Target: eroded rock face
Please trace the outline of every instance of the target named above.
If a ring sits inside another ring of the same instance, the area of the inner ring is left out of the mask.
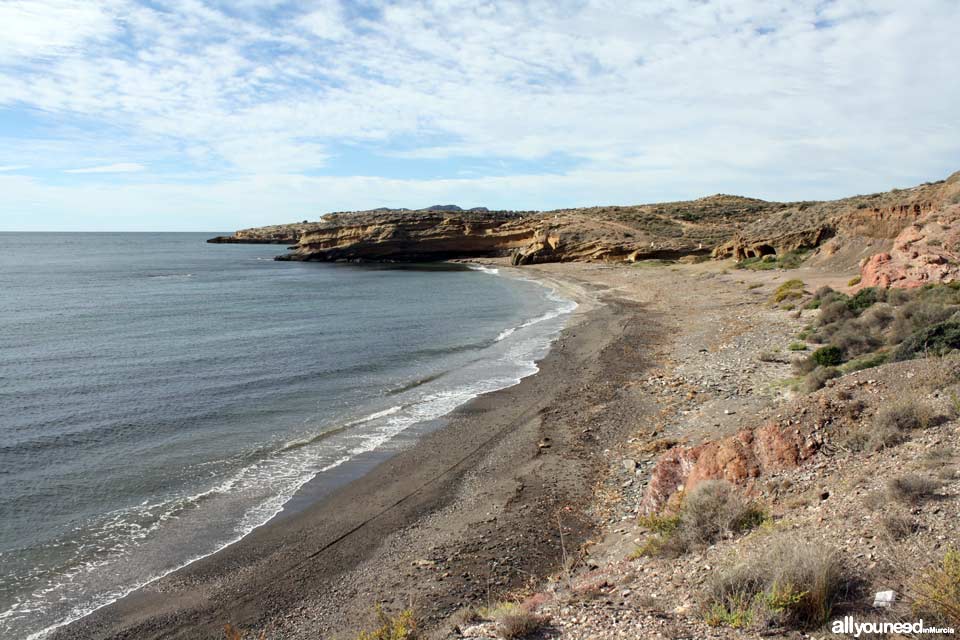
[[[287,259],[329,261],[425,261],[475,257],[510,257],[514,265],[569,261],[634,260],[667,255],[677,257],[702,250],[701,246],[688,239],[661,238],[644,234],[618,222],[594,218],[570,212],[534,213],[420,210],[416,211],[379,211],[333,214],[325,217],[317,227],[303,233],[297,246]]]
[[[895,239],[889,251],[879,253],[865,260],[861,266],[861,287],[883,287],[912,288],[932,283],[943,283],[960,280],[960,205],[954,205],[926,216],[922,220],[903,229]]]
[[[425,210],[421,211],[344,213],[329,215],[315,228],[303,234],[289,259],[327,261],[350,260],[389,261],[426,261],[468,257],[503,256],[529,244],[537,233],[537,226],[522,214],[503,212],[477,212]]]
[[[661,455],[654,469],[641,505],[641,511],[648,513],[659,511],[680,490],[688,492],[706,480],[723,480],[743,485],[771,471],[795,467],[815,453],[819,447],[818,441],[807,437],[798,429],[783,428],[773,422],[755,429],[745,429],[730,437],[692,447],[676,447]]]

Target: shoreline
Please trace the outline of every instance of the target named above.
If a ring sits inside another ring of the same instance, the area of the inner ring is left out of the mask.
[[[484,415],[493,412],[510,423],[530,421],[534,397],[541,395],[543,386],[551,387],[551,361],[559,344],[566,342],[579,326],[597,321],[589,316],[601,307],[580,282],[550,274],[518,271],[578,303],[565,328],[559,333],[547,355],[538,364],[538,371],[515,385],[474,398],[443,418],[408,449],[384,458],[357,462],[375,467],[360,477],[343,482],[326,496],[305,498],[308,503],[289,514],[287,506],[271,520],[226,547],[192,562],[74,621],[51,631],[47,638],[109,638],[135,632],[137,637],[221,637],[223,624],[256,625],[267,621],[236,598],[228,602],[208,583],[234,579],[268,559],[273,569],[278,565],[300,570],[295,553],[289,550],[292,534],[315,541],[328,540],[319,549],[313,548],[305,555],[312,558],[358,534],[373,521],[383,518],[418,494],[430,494],[426,501],[435,509],[447,500],[442,494],[452,492],[458,476],[507,431],[501,427],[483,429]],[[475,446],[464,456],[456,457],[455,445],[463,443],[463,431],[475,431],[484,437],[467,438]],[[186,613],[176,601],[197,596],[206,603],[203,608]],[[351,563],[339,562],[320,571],[323,575],[343,573]],[[397,519],[389,530],[418,521],[417,515]],[[396,470],[405,469],[419,459],[412,476],[399,479]],[[311,529],[319,521],[339,520],[317,532]],[[386,478],[394,478],[395,487],[382,487]],[[185,592],[175,598],[167,597],[172,589]],[[447,485],[436,496],[433,484]],[[282,605],[270,613],[267,620],[284,610]],[[449,464],[441,470],[436,463],[442,460]],[[499,399],[502,395],[514,396],[504,403]],[[327,478],[325,484],[338,483],[335,478]],[[365,540],[367,546],[383,536]],[[508,405],[509,409],[494,409],[499,404]],[[495,268],[511,268],[495,262]],[[433,459],[434,464],[425,464],[425,458]],[[180,588],[189,582],[191,589]],[[523,398],[519,405],[512,399]],[[296,495],[288,504],[299,500]],[[362,558],[354,557],[354,565]]]

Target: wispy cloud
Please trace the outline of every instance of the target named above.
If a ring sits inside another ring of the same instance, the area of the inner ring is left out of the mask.
[[[137,163],[116,163],[114,164],[104,165],[89,167],[64,170],[65,173],[78,174],[123,173],[141,172],[147,170],[144,165]]]
[[[953,0],[831,0],[649,0],[627,4],[596,0],[536,0],[481,4],[464,0],[435,0],[289,3],[176,0],[160,5],[132,0],[22,0],[0,4],[0,122],[9,117],[20,133],[13,139],[0,134],[0,163],[83,167],[89,159],[134,157],[184,176],[182,192],[196,196],[198,217],[215,200],[266,223],[295,214],[309,191],[318,210],[359,206],[376,198],[418,201],[436,185],[447,201],[483,196],[517,207],[692,197],[709,188],[777,198],[825,197],[930,179],[960,167],[960,121],[955,116],[960,84],[952,81],[960,46],[951,26],[960,23],[960,4]],[[479,159],[504,159],[525,167],[510,194],[488,192],[484,176],[451,182]],[[245,185],[259,184],[271,206],[255,206]],[[69,171],[110,174],[133,162]],[[119,198],[81,185],[76,198]],[[566,168],[560,175],[544,169],[558,157]]]
[[[24,170],[29,168],[29,165],[0,165],[0,172],[7,172]]]

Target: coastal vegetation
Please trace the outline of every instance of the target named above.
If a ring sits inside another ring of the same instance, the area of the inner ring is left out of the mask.
[[[797,361],[795,367],[799,373],[806,375],[806,388],[816,390],[827,380],[840,374],[878,366],[888,361],[901,361],[927,356],[942,356],[960,347],[960,281],[944,284],[932,284],[909,290],[868,287],[850,295],[825,287],[814,292],[806,307],[819,310],[819,315],[813,324],[798,336],[805,341],[819,346],[806,358]]]

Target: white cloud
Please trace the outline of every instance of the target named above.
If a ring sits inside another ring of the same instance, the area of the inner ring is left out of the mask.
[[[0,3],[0,61],[5,62],[25,58],[60,55],[75,49],[91,38],[104,38],[114,32],[115,26],[112,11],[117,8],[112,0],[93,2],[82,0],[9,0]]]
[[[0,172],[9,172],[23,170],[29,168],[29,165],[0,165]]]
[[[338,40],[348,36],[350,32],[343,20],[342,9],[338,1],[334,0],[325,2],[299,19],[300,25],[314,35],[326,40]]]
[[[116,163],[112,164],[91,167],[64,170],[64,173],[79,174],[123,173],[139,172],[147,170],[144,165],[137,163]]]
[[[239,13],[197,0],[173,0],[158,10],[126,0],[92,3],[35,0],[0,3],[0,109],[30,108],[34,115],[71,122],[50,132],[56,142],[0,140],[0,163],[78,166],[99,159],[134,157],[199,173],[227,175],[213,186],[186,185],[179,193],[225,201],[234,212],[261,207],[247,185],[269,183],[270,214],[307,205],[285,187],[312,195],[320,208],[352,208],[395,197],[395,204],[430,204],[430,197],[476,205],[555,206],[563,196],[571,203],[640,201],[724,191],[771,197],[826,197],[936,178],[960,166],[959,83],[952,82],[960,46],[951,26],[960,23],[960,4],[953,0],[833,0],[742,0],[682,1],[542,0],[480,4],[464,0],[414,0],[397,4],[313,2],[294,16],[280,3],[245,3]],[[464,168],[458,158],[507,158],[527,167],[514,183],[474,180],[392,181],[377,174],[374,156],[364,178],[294,179],[288,175],[337,166],[337,149],[358,144],[392,160],[449,160],[451,177]],[[544,158],[563,158],[570,169],[559,176],[529,168]],[[82,191],[100,206],[116,194]],[[145,185],[143,189],[178,189],[177,185]],[[72,29],[58,28],[64,10]],[[92,131],[74,122],[94,122]]]

